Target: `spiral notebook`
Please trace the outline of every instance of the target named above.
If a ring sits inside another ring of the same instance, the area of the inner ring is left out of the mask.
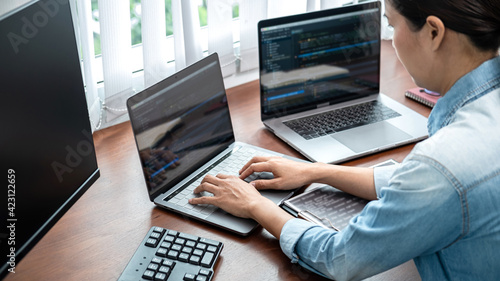
[[[413,88],[406,91],[405,94],[406,97],[410,98],[430,107],[433,108],[436,103],[441,96],[439,93],[432,92],[422,88]]]

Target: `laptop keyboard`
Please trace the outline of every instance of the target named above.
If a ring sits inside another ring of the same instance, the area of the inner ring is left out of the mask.
[[[169,202],[190,210],[198,214],[203,218],[207,217],[219,208],[212,205],[204,204],[193,205],[187,202],[191,198],[206,196],[213,196],[213,194],[206,192],[202,192],[198,194],[193,193],[194,189],[201,184],[201,182],[205,176],[209,174],[214,176],[220,173],[228,175],[238,175],[239,170],[253,157],[257,155],[262,156],[271,156],[271,154],[255,150],[250,147],[241,147],[239,150],[230,152],[218,161],[207,168],[182,188],[181,188],[164,199]],[[249,182],[259,177],[264,178],[268,178],[271,176],[266,173],[256,173],[244,179]]]
[[[364,125],[378,122],[400,116],[400,114],[386,106],[376,101],[366,103],[352,106],[335,110],[314,115],[290,121],[284,122],[284,124],[307,140],[316,138]]]
[[[119,281],[132,280],[148,280],[163,281],[168,280],[205,281],[212,280],[215,265],[223,248],[223,243],[209,239],[155,226],[150,229],[131,259],[119,279]]]

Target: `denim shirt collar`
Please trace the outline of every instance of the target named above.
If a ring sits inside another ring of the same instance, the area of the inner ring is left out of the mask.
[[[475,69],[459,79],[445,95],[441,98],[438,101],[431,112],[427,124],[429,136],[433,135],[440,129],[448,125],[452,120],[454,115],[460,108],[490,92],[495,89],[500,87],[500,57],[498,56],[485,62]]]

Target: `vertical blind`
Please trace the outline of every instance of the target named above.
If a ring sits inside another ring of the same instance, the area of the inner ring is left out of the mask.
[[[207,42],[203,43],[197,4],[202,0],[171,0],[171,7],[173,27],[173,35],[169,40],[173,40],[173,44],[168,44],[165,27],[165,0],[141,0],[142,34],[142,52],[143,68],[139,70],[131,68],[131,26],[129,1],[121,0],[98,0],[102,60],[98,64],[94,52],[93,22],[90,0],[70,0],[75,16],[76,28],[83,64],[83,72],[91,121],[95,130],[121,116],[126,115],[125,100],[139,90],[133,88],[133,72],[142,73],[142,87],[147,87],[202,58],[207,53],[217,52],[220,58],[223,75],[226,77],[258,68],[257,23],[262,19],[300,13],[352,4],[359,1],[331,0],[206,0],[207,10]],[[104,87],[99,87],[95,74],[98,67],[102,67]],[[239,18],[234,20],[232,13],[234,4],[239,6]],[[238,25],[239,40],[235,39],[232,26]],[[174,57],[174,61],[168,62],[168,57]],[[208,49],[202,48],[204,43]]]
[[[167,58],[167,43],[165,35],[166,33],[166,27],[165,2],[161,1],[141,0],[142,14],[142,23],[141,27],[143,47],[144,79],[144,86],[149,87],[168,75],[171,71],[169,68]]]
[[[207,0],[207,14],[208,36],[208,53],[218,52],[222,72],[225,77],[234,74],[236,71],[236,58],[233,45],[234,41],[233,36],[233,32],[231,28],[232,24],[233,0]]]
[[[90,1],[82,0],[75,0],[69,4],[71,4],[72,13],[76,31],[76,38],[82,54],[83,68],[82,66],[84,80],[86,87],[86,93],[87,103],[89,110],[89,116],[93,129],[101,127],[102,120],[101,119],[101,110],[102,106],[98,95],[96,75],[95,76],[96,63],[94,57],[94,48],[93,33],[91,29],[90,21],[92,20],[91,11],[91,5]],[[78,5],[79,10],[75,11]],[[74,1],[78,1],[78,4]]]

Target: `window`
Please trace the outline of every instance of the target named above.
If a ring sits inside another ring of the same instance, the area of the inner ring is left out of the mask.
[[[90,115],[96,128],[100,128],[101,120],[105,127],[116,118],[121,118],[126,111],[124,105],[126,98],[195,61],[210,52],[215,51],[219,53],[222,71],[227,86],[232,87],[258,78],[258,49],[255,29],[259,20],[269,17],[283,16],[342,5],[357,4],[358,0],[189,0],[100,0],[74,0],[80,24],[83,29],[79,36],[82,43],[82,53]],[[110,21],[106,28],[101,30],[100,21]],[[151,25],[143,33],[143,25]],[[147,14],[148,21],[142,19]],[[160,23],[164,21],[165,29]],[[160,34],[166,34],[163,39]],[[107,53],[103,58],[102,52]],[[213,14],[213,18],[208,17]]]
[[[130,0],[131,36],[131,45],[134,46],[142,43],[141,30],[141,0]],[[95,55],[97,56],[101,54],[100,32],[99,17],[98,0],[92,0],[92,16],[93,20],[94,46]],[[170,36],[173,35],[173,25],[171,7],[171,0],[165,0],[166,30],[166,36]],[[200,27],[202,28],[207,26],[207,0],[196,0],[198,3],[198,7],[200,23]],[[237,19],[239,16],[239,5],[235,2],[233,6],[233,19]]]

